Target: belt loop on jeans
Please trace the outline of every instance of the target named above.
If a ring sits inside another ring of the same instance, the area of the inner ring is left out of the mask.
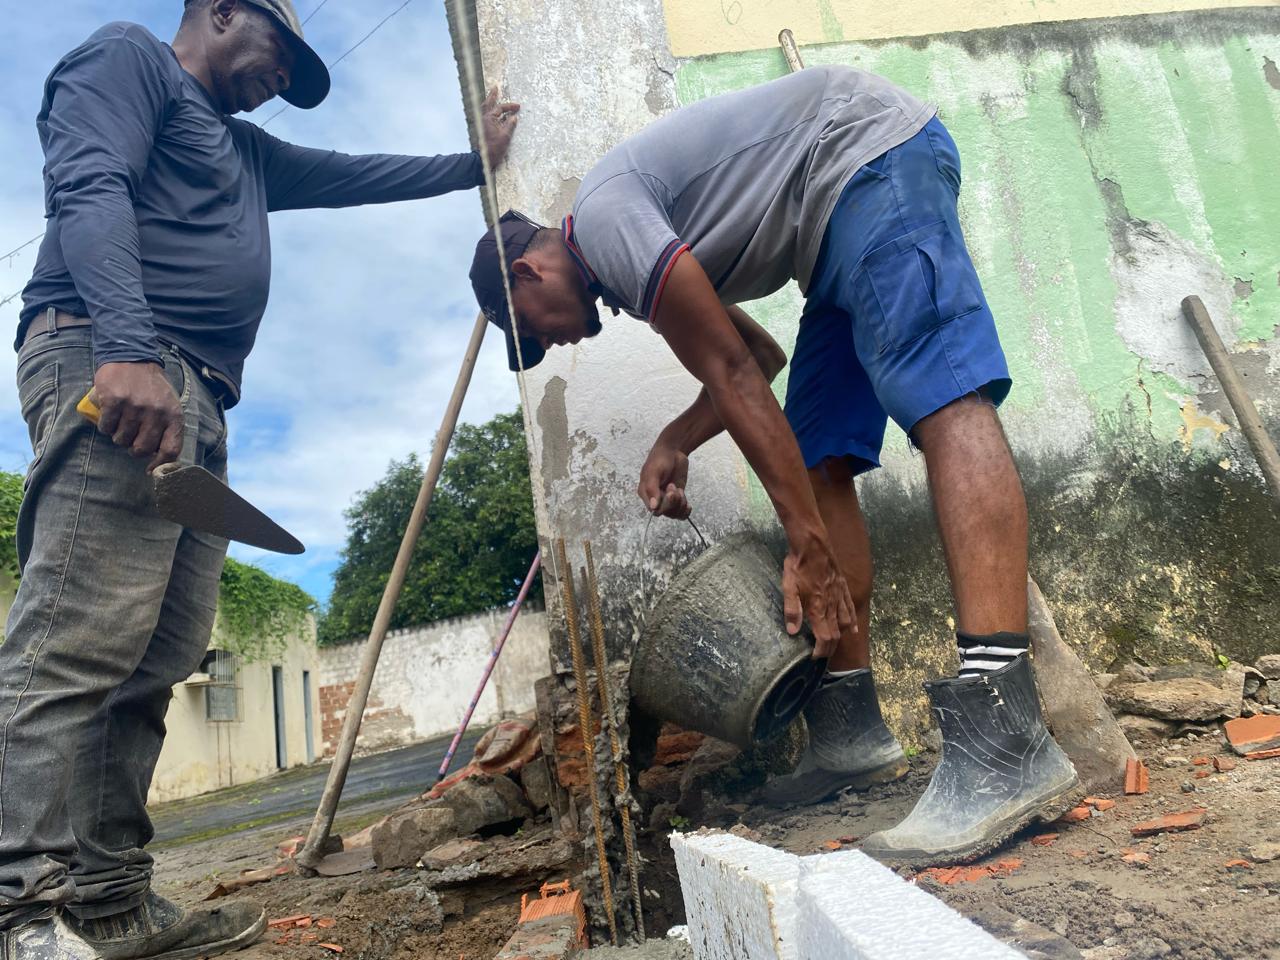
[[[51,338],[58,336],[58,330],[56,322],[57,311],[55,307],[49,306],[46,310],[47,335]]]

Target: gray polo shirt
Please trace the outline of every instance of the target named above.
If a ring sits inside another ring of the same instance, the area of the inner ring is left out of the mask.
[[[582,181],[565,231],[588,276],[605,288],[605,300],[643,319],[653,318],[669,270],[684,249],[692,249],[726,305],[756,299],[777,290],[794,277],[804,291],[809,284],[830,214],[844,186],[859,167],[917,134],[937,111],[880,77],[846,66],[809,68],[763,85],[697,102],[661,118],[608,152]]]

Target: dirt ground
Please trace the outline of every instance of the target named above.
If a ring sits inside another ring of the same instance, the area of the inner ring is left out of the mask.
[[[1173,740],[1140,750],[1150,769],[1150,793],[1136,797],[1115,796],[1116,806],[1082,823],[1033,828],[984,862],[1021,861],[1008,874],[945,885],[926,873],[915,881],[970,917],[994,907],[1060,934],[1090,960],[1147,960],[1151,958],[1280,960],[1280,859],[1267,861],[1265,844],[1280,844],[1280,758],[1253,762],[1239,760],[1234,770],[1197,778],[1196,758],[1228,755],[1214,734],[1195,740]],[[332,960],[335,954],[318,943],[341,945],[345,960],[407,960],[411,957],[483,960],[493,957],[515,928],[521,893],[535,891],[542,877],[491,881],[432,891],[412,869],[313,879],[285,875],[237,894],[264,903],[271,918],[303,914],[334,919],[333,926],[293,931],[283,944],[277,931],[239,956],[245,960]],[[782,811],[756,806],[734,815],[767,843],[798,854],[824,852],[833,842],[856,849],[857,840],[902,818],[926,783],[932,759],[926,755],[913,760],[913,773],[902,782],[802,810]],[[274,844],[307,827],[300,821],[162,850],[157,856],[159,891],[189,906],[199,900],[220,880],[274,862]],[[647,898],[655,910],[647,925],[656,938],[684,920],[664,827],[645,838]],[[1129,832],[1134,823],[1197,807],[1209,809],[1203,828],[1137,840]],[[688,944],[655,938],[643,948],[596,949],[589,960],[690,960]],[[375,815],[364,811],[362,820],[338,825],[352,833]],[[1047,832],[1059,835],[1049,846],[1031,842]],[[710,825],[732,826],[732,817]]]

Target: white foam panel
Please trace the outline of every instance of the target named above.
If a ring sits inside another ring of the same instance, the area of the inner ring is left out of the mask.
[[[796,944],[796,903],[800,858],[730,834],[672,834],[671,839],[685,904],[689,937],[696,960],[802,960]]]
[[[877,861],[855,850],[808,857],[801,859],[796,915],[799,960],[1025,960],[1024,955],[999,941],[930,894],[899,877]]]

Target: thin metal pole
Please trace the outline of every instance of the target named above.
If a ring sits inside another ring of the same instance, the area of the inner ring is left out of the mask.
[[[793,33],[789,28],[785,28],[779,32],[779,42],[791,72],[797,72],[805,68]]]
[[[526,598],[541,564],[541,554],[538,550],[530,567],[526,577],[511,609],[495,646],[492,651],[480,682],[440,766],[436,780],[437,784],[444,779],[447,774],[455,753],[472,718],[473,714],[484,691],[523,603]]]
[[[345,782],[381,649],[406,578],[411,559],[425,520],[458,419],[488,324],[481,312],[477,317],[453,391],[444,413],[422,484],[365,646],[360,668],[347,709],[338,745],[315,816],[304,845],[294,858],[302,867],[313,869],[323,857],[321,851],[331,831],[335,813]]]
[[[1266,482],[1276,502],[1280,506],[1280,456],[1263,423],[1201,299],[1197,296],[1190,296],[1181,301],[1184,317],[1192,328],[1236,416],[1243,434],[1250,445]]]

